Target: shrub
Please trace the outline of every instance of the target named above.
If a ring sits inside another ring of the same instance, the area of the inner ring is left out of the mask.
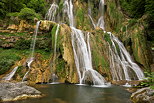
[[[18,12],[12,12],[14,13],[9,13],[5,16],[12,17],[17,17],[21,14]]]
[[[36,13],[33,9],[28,8],[24,8],[22,9],[21,10],[19,16],[20,19],[27,20],[31,21],[35,19],[33,18],[38,18],[39,20],[40,16],[40,15]]]
[[[9,55],[11,54],[7,52],[6,53],[2,53],[0,56],[0,75],[8,71],[11,67],[11,65],[12,67],[15,61],[20,59],[20,57],[14,54]]]
[[[36,12],[36,13],[40,13],[44,15],[45,15],[46,11],[47,7],[46,9],[46,4],[45,0],[31,0],[27,5],[27,7],[34,9]]]
[[[146,81],[141,83],[141,86],[146,86],[144,87],[150,86],[153,90],[154,88],[154,72],[148,73],[149,72],[145,72],[146,80]]]
[[[30,40],[21,39],[17,41],[15,45],[15,48],[21,50],[25,49],[29,49],[30,48],[31,40]]]
[[[123,10],[131,17],[136,18],[140,18],[143,14],[144,16],[145,11],[145,7],[144,7],[146,4],[145,0],[120,0],[120,3]]]

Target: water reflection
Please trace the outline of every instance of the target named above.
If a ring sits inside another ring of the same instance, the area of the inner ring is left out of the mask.
[[[37,87],[42,93],[46,94],[46,96],[42,98],[33,99],[29,99],[20,101],[12,102],[6,102],[9,103],[131,103],[129,100],[130,94],[125,89],[124,91],[124,87],[114,86],[109,87],[111,88],[100,88],[88,86],[73,85],[67,84],[49,84],[45,85],[37,85]]]

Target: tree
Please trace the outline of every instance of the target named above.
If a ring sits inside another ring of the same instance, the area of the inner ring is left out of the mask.
[[[45,8],[46,4],[47,3],[43,0],[31,0],[27,5],[28,8],[30,8],[34,9],[36,13],[38,13],[45,14],[46,10],[46,6]]]

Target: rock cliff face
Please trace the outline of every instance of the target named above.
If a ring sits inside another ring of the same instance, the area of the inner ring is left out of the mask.
[[[57,46],[56,50],[58,51],[56,54],[56,58],[54,58],[52,54],[51,59],[49,62],[40,61],[39,59],[36,59],[40,57],[37,54],[36,57],[35,61],[33,61],[31,68],[31,70],[29,74],[30,78],[29,80],[34,82],[37,83],[44,82],[48,82],[51,78],[52,80],[52,74],[56,73],[58,77],[60,82],[67,82],[74,83],[78,83],[78,76],[75,64],[74,57],[71,40],[71,31],[70,27],[64,24],[62,24],[61,26],[60,24],[60,29],[58,35]],[[103,38],[104,34],[102,30],[101,29],[97,29],[97,30],[90,32],[90,42],[92,53],[93,64],[93,68],[100,72],[107,80],[111,80],[111,76],[109,66],[109,61],[108,52],[109,54],[108,47],[108,43]],[[53,37],[55,35],[55,31],[54,33],[53,30],[57,25],[56,23],[49,21],[41,21],[40,28],[41,31],[50,32]],[[52,41],[54,41],[54,38],[52,37],[53,38]],[[85,31],[85,35],[87,34]],[[54,49],[53,46],[52,49]],[[47,64],[46,66],[44,65]]]
[[[137,63],[141,66],[144,71],[149,71],[151,70],[150,66],[152,63],[152,55],[150,46],[147,41],[146,38],[146,32],[145,28],[146,26],[145,19],[146,21],[146,16],[143,16],[141,19],[137,20],[127,17],[122,11],[118,0],[110,1],[112,0],[106,0],[106,5],[107,7],[105,15],[106,23],[105,21],[106,28],[108,31],[112,31],[116,33],[114,34],[119,37],[119,39],[123,42],[125,46],[132,56]]]
[[[43,41],[51,51],[50,59],[43,60],[41,56],[36,53],[35,58],[32,64],[27,80],[31,82],[36,83],[48,82],[52,80],[52,74],[57,74],[59,81],[63,82],[78,83],[78,76],[75,65],[74,58],[71,41],[71,31],[70,27],[66,24],[61,24],[60,29],[58,35],[56,53],[56,59],[53,52],[54,48],[55,33],[56,31],[57,23],[50,21],[41,21],[39,29],[41,36],[48,34],[49,36],[44,39],[38,38],[37,41],[39,41],[38,46],[42,44],[40,41]],[[139,20],[135,20],[127,17],[121,10],[118,0],[105,0],[105,30],[113,32],[124,44],[126,48],[134,59],[144,71],[150,71],[150,65],[152,64],[152,60],[149,45],[146,40],[145,31],[145,26],[144,19],[147,17],[143,17]],[[74,3],[74,11],[76,24],[75,24],[77,28],[82,30],[86,33],[86,32],[90,32],[90,42],[92,54],[92,58],[93,68],[98,71],[104,76],[106,80],[111,81],[112,77],[110,72],[109,53],[109,45],[106,37],[104,32],[100,28],[94,29],[94,28],[88,16],[89,8],[91,9],[91,15],[96,23],[99,17],[99,12],[97,8],[99,4],[99,0],[91,0],[89,3],[88,0],[74,0],[73,5]],[[0,37],[0,46],[4,48],[14,48],[13,42],[14,43],[22,38],[6,37]],[[21,21],[18,26],[14,25],[8,27],[8,29],[18,31],[23,31],[29,28],[34,28],[34,26],[31,26],[24,21]],[[51,43],[46,43],[47,40]],[[46,0],[50,2],[53,0]]]

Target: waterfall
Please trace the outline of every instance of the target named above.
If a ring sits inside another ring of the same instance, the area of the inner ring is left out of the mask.
[[[132,73],[129,72],[132,70],[134,72],[137,77],[138,80],[140,80],[144,79],[144,75],[143,72],[142,72],[140,67],[134,62],[133,61],[129,53],[126,49],[121,41],[110,32],[106,32],[110,35],[111,42],[112,42],[110,47],[109,45],[110,55],[111,58],[110,59],[111,70],[113,78],[113,80],[128,80],[128,81],[132,80]],[[124,73],[124,77],[123,75]]]
[[[40,21],[39,21],[36,23],[36,28],[33,36],[33,39],[32,39],[32,44],[31,44],[31,47],[30,50],[31,50],[30,62],[32,58],[33,59],[34,58],[34,51],[35,51],[36,38],[37,39],[38,29],[39,29]],[[31,63],[31,62],[30,63]]]
[[[38,31],[40,23],[40,22],[39,20],[36,24],[36,27],[34,32],[32,41],[30,49],[31,53],[29,58],[27,59],[26,64],[30,70],[31,66],[30,68],[32,62],[34,61],[34,54],[36,42]],[[26,77],[29,72],[30,71],[27,71],[24,76],[22,80],[23,81],[24,81]]]
[[[30,71],[29,69],[25,74],[22,80],[23,83],[26,79],[27,77],[27,76]]]
[[[8,74],[4,77],[3,76],[2,80],[11,80],[11,79],[15,74],[18,68],[18,66],[16,67]]]
[[[105,26],[103,25],[105,25],[104,18],[104,0],[100,0],[99,7],[100,16],[97,23],[95,23],[91,15],[91,12],[87,12],[90,13],[88,15],[92,23],[94,28],[99,27],[104,30],[105,30]],[[91,10],[89,6],[88,10]]]
[[[92,81],[94,85],[104,85],[106,81],[105,80],[102,76],[102,75],[97,72],[97,71],[92,68],[91,53],[89,41],[89,34],[87,34],[87,44],[86,41],[84,39],[84,35],[82,31],[77,29],[73,27],[71,27],[72,31],[72,44],[74,53],[74,57],[77,70],[79,76],[80,84],[82,84],[86,82],[87,81]]]
[[[57,43],[57,39],[59,28],[60,25],[58,23],[57,28],[55,33],[55,37],[54,50],[54,61],[56,57],[56,49]]]
[[[99,11],[101,16],[100,17],[97,23],[97,27],[99,27],[103,29],[104,31],[105,29],[104,22],[105,24],[104,19],[104,0],[100,0],[99,7]]]
[[[107,33],[110,37],[111,41],[111,45],[109,44],[110,63],[111,72],[113,80],[128,80],[128,81],[132,80],[132,76],[130,75],[134,74],[131,72],[134,72],[138,80],[142,80],[144,77],[144,75],[140,67],[134,62],[133,61],[129,53],[124,46],[122,42],[110,32],[107,32]],[[100,0],[99,9],[100,15],[101,15],[99,19],[97,24],[95,24],[90,14],[89,16],[90,18],[94,27],[94,28],[99,27],[104,30],[105,30],[105,28],[104,23],[105,25],[104,18],[104,0]],[[103,32],[106,33],[106,31]]]
[[[56,57],[56,50],[57,46],[56,48],[57,44],[57,38],[60,25],[58,24],[56,29],[55,36],[54,51],[53,62],[54,63],[55,63]],[[52,75],[52,83],[56,82],[55,81],[54,77],[55,78],[56,77],[55,70],[53,70]]]
[[[67,1],[69,0],[65,0],[64,5],[64,13],[67,13],[68,19],[69,17],[69,22],[70,26],[74,27],[74,21],[73,8],[72,0]]]
[[[56,3],[52,3],[49,9],[48,10],[47,14],[46,12],[45,20],[54,21],[56,21],[56,17],[55,19],[57,11],[59,7],[58,6]]]
[[[89,41],[89,32],[87,35],[87,44],[84,38],[84,35],[82,31],[75,28],[74,23],[73,7],[72,0],[65,0],[64,5],[64,13],[67,13],[67,15],[69,19],[69,23],[72,31],[71,36],[74,55],[75,64],[76,66],[79,78],[79,83],[82,84],[86,82],[86,81],[90,81],[93,82],[94,85],[104,85],[106,81],[105,80],[97,71],[93,70],[92,65],[91,57],[91,53]]]

